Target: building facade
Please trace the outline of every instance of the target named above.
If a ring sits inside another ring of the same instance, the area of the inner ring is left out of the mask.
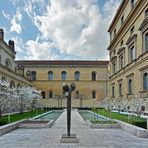
[[[41,103],[45,106],[60,106],[65,107],[66,105],[66,101],[64,96],[63,93],[62,87],[63,83],[70,84],[73,82],[76,84],[76,89],[72,94],[72,106],[75,107],[83,107],[98,106],[99,101],[107,97],[108,89],[108,83],[107,85],[108,77],[108,61],[67,61],[61,60],[63,61],[16,61],[17,65],[22,64],[25,68],[25,72],[26,74],[29,70],[31,73],[31,77],[32,85],[38,89],[42,91],[42,96],[43,98]]]
[[[147,98],[148,98],[148,1],[146,0],[122,0],[122,1],[111,24],[110,25],[108,31],[110,34],[110,44],[108,48],[109,52],[110,59],[109,68],[110,66],[109,87],[109,97],[116,98],[118,97],[131,99],[132,97]]]
[[[5,79],[9,81],[10,83],[10,87],[18,87],[27,86],[31,86],[30,80],[29,82],[24,76],[24,67],[20,65],[17,66],[14,60],[15,60],[15,54],[16,54],[15,50],[14,41],[9,40],[8,45],[4,40],[4,33],[3,29],[0,29],[0,77],[1,79]]]

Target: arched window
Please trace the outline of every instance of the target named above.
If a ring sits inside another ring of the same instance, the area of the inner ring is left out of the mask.
[[[144,73],[143,78],[143,88],[144,90],[148,90],[148,73]]]
[[[45,98],[46,94],[45,96],[45,91],[43,91],[41,92],[42,98]]]
[[[146,33],[145,36],[145,51],[148,51],[148,33]]]
[[[145,18],[148,17],[148,9],[146,9],[145,14]]]
[[[53,80],[53,73],[54,72],[50,71],[48,73],[48,80]]]
[[[132,93],[132,80],[131,78],[128,82],[128,90],[129,94]]]
[[[62,73],[62,80],[66,80],[67,73],[64,71],[62,71],[61,75]]]
[[[80,73],[81,72],[77,71],[75,73],[75,79],[76,81],[80,80]]]
[[[96,72],[92,72],[92,81],[96,81]]]
[[[92,98],[95,99],[96,97],[96,91],[92,91]]]
[[[31,75],[32,73],[31,78],[31,80],[34,81],[36,80],[36,74],[37,76],[36,71],[32,71]]]
[[[51,91],[49,91],[49,98],[53,98],[53,92]]]
[[[5,61],[5,65],[7,68],[11,68],[11,63],[9,59],[6,59]]]
[[[15,84],[14,81],[11,81],[10,84],[10,88],[15,88]]]

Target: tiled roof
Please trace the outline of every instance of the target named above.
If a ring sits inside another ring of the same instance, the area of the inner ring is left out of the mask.
[[[88,61],[84,60],[18,60],[14,61],[18,64],[20,64],[20,63],[24,65],[106,65],[110,62],[108,61],[92,61],[86,60]]]

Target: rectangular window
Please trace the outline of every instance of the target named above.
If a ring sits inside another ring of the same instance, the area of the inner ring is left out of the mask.
[[[53,94],[51,90],[49,93],[49,98],[53,98]]]
[[[113,85],[112,88],[112,97],[115,97],[115,89]]]
[[[119,66],[121,70],[124,66],[124,59],[122,54],[120,57],[119,55]]]
[[[96,97],[96,92],[94,90],[92,93],[92,98],[95,99]]]
[[[130,49],[129,53],[130,57],[130,62],[134,60],[135,58],[135,49],[133,45]]]
[[[129,79],[128,82],[128,90],[129,94],[132,94],[133,90],[132,92],[133,83],[132,85],[132,79]]]
[[[112,65],[112,73],[115,74],[116,70],[116,65],[115,61]]]
[[[133,35],[134,31],[134,25],[130,30],[130,35]]]
[[[122,94],[122,85],[123,84],[119,83],[119,96],[123,95]]]
[[[121,27],[123,25],[124,21],[124,14],[121,18]]]
[[[145,36],[145,51],[148,51],[148,32]]]

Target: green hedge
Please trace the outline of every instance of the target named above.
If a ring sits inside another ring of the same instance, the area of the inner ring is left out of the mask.
[[[146,129],[147,129],[147,122],[132,122],[132,126],[133,125]]]

